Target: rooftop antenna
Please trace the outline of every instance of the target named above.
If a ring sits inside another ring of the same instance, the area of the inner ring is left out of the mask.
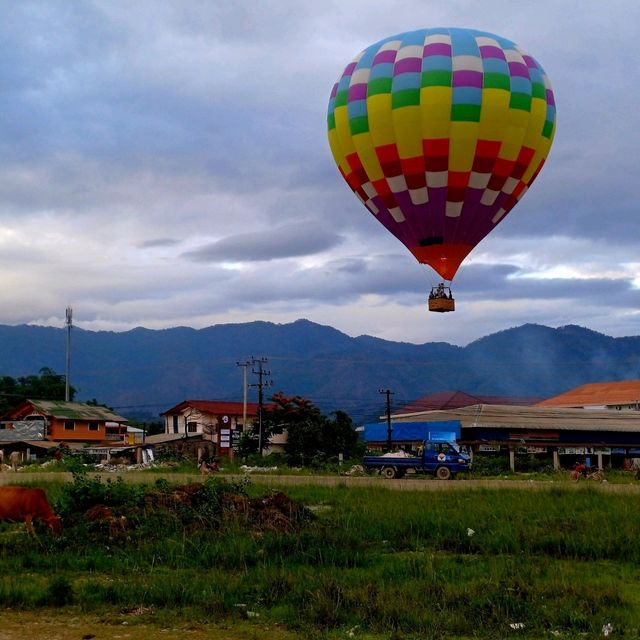
[[[70,402],[70,383],[69,385],[70,378],[71,356],[71,339],[72,317],[72,309],[70,305],[66,309],[66,325],[67,331],[66,354],[66,365],[65,388],[65,401]]]

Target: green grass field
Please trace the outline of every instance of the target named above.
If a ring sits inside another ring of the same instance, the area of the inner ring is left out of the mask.
[[[223,495],[246,492],[252,498],[266,492],[259,485],[236,486],[218,478],[210,481],[191,507],[163,511],[157,497],[171,491],[169,484],[143,486],[82,481],[70,486],[54,482],[44,487],[65,518],[65,536],[55,540],[42,531],[37,539],[30,539],[19,524],[0,526],[0,607],[29,610],[43,608],[105,616],[137,610],[134,620],[161,625],[208,622],[264,626],[277,624],[308,638],[602,638],[604,625],[611,625],[610,637],[640,637],[639,545],[640,507],[636,494],[612,493],[587,484],[579,489],[558,485],[531,492],[507,488],[424,492],[369,488],[286,486],[287,496],[312,510],[288,522],[269,520],[256,524],[240,514],[225,518]],[[115,513],[127,513],[128,528],[115,530],[82,520],[81,513],[92,501],[111,505]]]

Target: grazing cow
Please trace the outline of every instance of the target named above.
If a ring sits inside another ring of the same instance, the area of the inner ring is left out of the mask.
[[[0,520],[19,522],[24,522],[29,533],[34,534],[33,520],[43,521],[52,531],[56,535],[60,534],[62,529],[60,518],[56,516],[48,502],[45,492],[41,489],[9,486],[0,488]]]

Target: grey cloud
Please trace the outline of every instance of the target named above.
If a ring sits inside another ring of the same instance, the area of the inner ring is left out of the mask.
[[[140,243],[138,247],[142,249],[150,248],[154,248],[173,247],[181,243],[177,240],[169,238],[159,238],[145,241]]]
[[[314,224],[297,223],[270,229],[260,232],[251,232],[230,236],[195,250],[183,253],[182,257],[192,261],[201,262],[234,261],[265,261],[310,255],[319,253],[337,246],[343,241],[342,237],[330,230],[321,228]]]

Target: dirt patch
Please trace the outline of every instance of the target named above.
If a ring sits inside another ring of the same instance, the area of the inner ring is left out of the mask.
[[[272,640],[293,640],[299,636],[284,629],[278,625],[240,621],[222,624],[210,623],[179,623],[169,626],[163,626],[150,621],[142,622],[130,619],[125,613],[107,622],[95,615],[56,611],[44,611],[32,612],[4,610],[1,614],[0,640],[148,640],[152,638],[164,640],[254,640],[258,638],[268,638]]]

